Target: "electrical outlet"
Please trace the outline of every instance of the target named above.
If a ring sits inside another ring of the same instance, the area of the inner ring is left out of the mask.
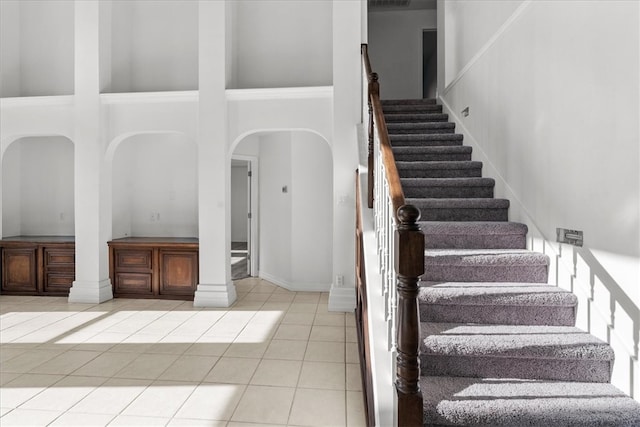
[[[560,228],[557,228],[556,231],[557,237],[557,241],[561,243],[565,243],[577,246],[583,246],[583,231]]]
[[[344,282],[344,277],[341,275],[337,275],[336,278],[336,286],[343,286]]]

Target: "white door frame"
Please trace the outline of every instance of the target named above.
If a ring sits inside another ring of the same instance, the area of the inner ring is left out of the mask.
[[[248,264],[249,268],[249,274],[253,276],[257,276],[259,263],[258,254],[259,243],[258,212],[259,201],[258,194],[258,156],[238,155],[233,154],[231,158],[237,160],[247,161],[249,171],[251,172],[248,210],[251,215],[248,225],[248,251],[250,259]]]

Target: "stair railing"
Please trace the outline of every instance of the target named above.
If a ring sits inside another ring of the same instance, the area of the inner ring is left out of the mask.
[[[377,73],[372,72],[367,46],[362,44],[363,80],[368,86],[362,90],[367,96],[367,111],[366,118],[368,137],[368,202],[374,213],[379,265],[383,286],[382,292],[385,302],[386,337],[389,351],[396,351],[395,383],[397,402],[397,421],[399,426],[423,426],[423,406],[422,395],[419,385],[419,339],[418,284],[419,278],[424,272],[424,236],[417,223],[421,214],[415,206],[406,204],[390,141],[380,98],[380,86]]]

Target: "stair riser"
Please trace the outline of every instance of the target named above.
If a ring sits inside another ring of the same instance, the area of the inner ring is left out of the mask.
[[[436,114],[441,113],[443,109],[441,105],[399,105],[393,106],[389,105],[387,106],[383,106],[383,113],[400,114]]]
[[[575,326],[575,307],[531,306],[483,305],[482,306],[449,304],[445,305],[420,303],[420,318],[421,322],[463,323],[499,324],[508,325]]]
[[[425,105],[436,105],[436,99],[432,98],[425,98],[421,99],[385,99],[380,101],[383,106],[383,108],[389,106],[402,106]]]
[[[452,134],[414,134],[394,135],[390,135],[390,141],[393,146],[441,146],[454,145],[461,146],[463,142],[463,136],[460,134],[450,133]]]
[[[385,120],[387,124],[392,123],[417,123],[440,122],[448,122],[448,114],[431,114],[407,113],[395,113],[385,114]]]
[[[428,354],[421,354],[421,375],[432,376],[447,376],[493,378],[513,378],[536,379],[605,383],[610,381],[611,365],[609,361],[574,359],[547,359],[508,357],[498,357],[484,356],[480,357],[468,356],[447,356]]]
[[[482,177],[482,172],[481,168],[455,169],[399,169],[398,170],[400,178],[453,178],[476,177]]]
[[[425,248],[430,249],[526,249],[526,235],[472,235],[445,235],[425,233]]]
[[[471,161],[471,153],[411,153],[407,154],[403,153],[394,153],[394,157],[396,161]]]
[[[428,128],[391,128],[391,125],[388,126],[388,131],[390,135],[416,134],[453,134],[455,130],[453,127],[449,128],[445,127],[439,128],[440,127]]]
[[[457,187],[448,186],[438,187],[435,186],[431,187],[404,187],[403,190],[405,197],[414,198],[493,198],[493,187],[484,186],[474,187],[465,186]]]
[[[508,215],[508,209],[463,209],[454,208],[452,209],[421,209],[421,220],[424,221],[507,221]]]
[[[548,270],[547,266],[539,265],[483,265],[471,266],[449,265],[432,265],[430,257],[425,257],[425,273],[420,280],[427,281],[456,282],[514,282],[521,283],[525,282],[536,283],[546,283],[548,276]]]

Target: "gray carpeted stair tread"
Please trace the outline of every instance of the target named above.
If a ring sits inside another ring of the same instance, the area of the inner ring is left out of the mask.
[[[422,99],[384,99],[380,101],[383,106],[396,105],[436,105],[436,98],[424,98]]]
[[[463,134],[448,133],[446,134],[402,134],[390,135],[390,139],[392,146],[447,146],[454,145],[458,146],[462,145],[463,138]]]
[[[419,299],[420,320],[426,322],[463,323],[526,325],[575,326],[577,300],[576,296],[570,292],[560,288],[541,283],[523,283],[501,282],[496,283],[476,282],[420,282]]]
[[[563,326],[525,325],[491,325],[421,322],[421,366],[424,375],[450,375],[454,376],[547,379],[587,382],[609,382],[615,353],[609,345],[590,334],[575,327]]]
[[[471,147],[461,146],[404,146],[400,147],[392,147],[394,155],[395,161],[470,161],[472,152]]]
[[[401,181],[405,197],[411,198],[492,198],[495,181],[490,178],[484,178],[472,177],[470,178],[402,178]]]
[[[545,254],[519,249],[425,249],[425,272],[421,279],[425,281],[496,282],[522,282],[545,283],[548,277],[549,257]]]
[[[392,149],[394,153],[411,154],[450,154],[454,153],[459,154],[472,154],[472,148],[468,146],[393,146]]]
[[[482,174],[482,162],[472,161],[396,161],[396,166],[401,178],[437,178],[460,177],[480,177]]]
[[[559,287],[541,283],[493,282],[420,282],[419,299],[420,303],[447,305],[495,305],[499,304],[514,305],[537,305],[542,304],[573,307],[577,306],[577,297],[572,293]]]
[[[425,235],[425,247],[435,249],[455,248],[522,249],[526,248],[526,237],[528,229],[526,225],[520,223],[510,222],[484,221],[419,221],[419,225]]]
[[[390,135],[393,134],[410,134],[414,133],[418,134],[425,133],[427,134],[432,133],[453,133],[455,130],[455,124],[450,122],[435,122],[413,123],[387,123],[387,129]]]
[[[385,114],[387,113],[442,113],[442,105],[432,104],[396,104],[394,105],[383,105],[383,111]]]
[[[421,220],[427,221],[507,221],[508,215],[509,200],[505,199],[485,198],[405,198],[406,204],[411,204],[417,207],[421,212]]]
[[[446,122],[448,119],[448,114],[440,113],[417,113],[413,112],[409,113],[403,112],[385,112],[385,119],[386,123],[411,122],[411,123],[420,122]]]
[[[425,376],[420,378],[420,386],[423,394],[424,426],[431,425],[464,426],[471,427],[519,427],[523,426],[536,427],[597,427],[636,427],[640,425],[640,404],[627,396],[611,384],[563,382],[559,381],[487,378],[487,379],[456,377]]]

